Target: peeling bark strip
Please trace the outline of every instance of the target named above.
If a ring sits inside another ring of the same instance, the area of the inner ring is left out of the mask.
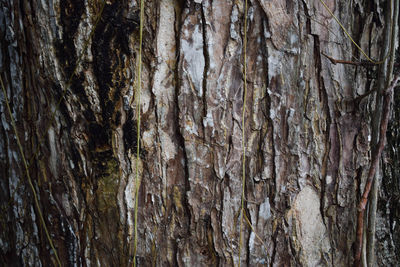
[[[33,1],[0,0],[0,70],[24,155],[31,160],[29,171],[50,234],[63,266],[127,266],[133,264],[134,236],[137,237],[136,262],[138,266],[290,266],[348,266],[353,263],[352,242],[358,237],[355,227],[358,201],[356,193],[364,183],[363,169],[370,168],[370,121],[365,103],[376,84],[376,69],[332,63],[323,53],[334,59],[350,59],[359,56],[332,16],[319,1],[249,0],[247,13],[244,1],[180,0],[144,1],[144,8],[136,1],[65,0]],[[47,241],[22,164],[22,159],[5,105],[5,94],[0,92],[0,211],[0,262],[7,266],[52,266],[55,260]],[[379,58],[385,25],[381,1],[336,0],[324,2],[371,58]],[[394,244],[398,237],[391,229],[400,225],[399,216],[383,203],[378,203],[377,228],[377,266],[399,265],[400,247]],[[136,104],[139,96],[134,89],[140,45],[139,10],[144,11],[140,105]],[[395,180],[384,177],[382,189],[388,203],[395,203],[396,197],[387,195]],[[240,247],[240,210],[246,222],[252,226],[242,228],[242,243]],[[390,152],[394,162],[399,157],[392,148]],[[246,171],[246,181],[242,184],[242,171]],[[244,186],[243,211],[240,203]],[[141,152],[139,159],[134,155],[138,148]],[[137,232],[135,236],[135,212],[137,216]],[[356,108],[348,99],[356,99]],[[388,158],[385,168],[392,167]],[[96,22],[103,7],[101,19]],[[247,77],[243,78],[244,65]]]

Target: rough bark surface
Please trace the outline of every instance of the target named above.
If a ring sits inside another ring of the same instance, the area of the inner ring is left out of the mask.
[[[400,91],[398,87],[394,92],[394,102],[391,122],[389,125],[387,136],[387,146],[386,153],[383,158],[383,172],[382,179],[380,182],[382,188],[379,193],[376,230],[376,234],[377,244],[376,248],[381,256],[377,258],[376,262],[378,266],[390,265],[394,262],[400,262],[400,256],[398,252],[400,251],[400,188],[400,133],[399,129],[400,117]],[[397,74],[400,70],[399,65],[399,61],[397,61],[397,67],[395,71]],[[390,232],[386,230],[390,228]],[[382,253],[386,251],[390,253]]]
[[[337,59],[360,59],[359,53],[319,1],[249,0],[248,28],[244,29],[244,3],[240,1],[180,0],[145,1],[144,47],[141,104],[141,143],[137,144],[135,93],[136,55],[138,50],[139,10],[137,1],[106,1],[103,10],[101,1],[87,0],[14,1],[0,0],[0,69],[26,158],[30,160],[29,168],[49,230],[64,266],[126,266],[132,262],[134,198],[139,197],[138,260],[139,266],[231,266],[239,264],[239,218],[242,184],[242,140],[246,141],[246,213],[254,229],[246,226],[241,256],[242,266],[349,266],[353,260],[352,246],[355,239],[357,206],[365,181],[370,159],[370,104],[367,99],[355,107],[350,100],[374,88],[376,68],[334,64],[320,52]],[[0,262],[22,266],[52,266],[54,257],[39,220],[5,104],[5,97],[1,92],[0,161]],[[397,147],[386,154],[389,163],[382,180],[377,229],[377,261],[379,265],[394,266],[400,264],[399,230],[399,153]],[[383,4],[379,0],[326,1],[329,7],[372,58],[381,58],[379,46],[385,26]],[[243,98],[243,34],[246,29],[248,38],[247,65],[248,96]],[[140,144],[140,194],[135,196],[135,151]],[[398,146],[398,110],[394,111],[393,133],[388,138],[391,147]],[[245,117],[245,135],[242,137],[242,107],[245,100],[248,108]]]

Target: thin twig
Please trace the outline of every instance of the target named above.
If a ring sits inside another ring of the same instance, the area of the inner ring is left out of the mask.
[[[362,66],[366,67],[367,66],[374,66],[377,64],[367,61],[363,61],[359,62],[351,61],[336,59],[333,58],[327,55],[323,52],[321,52],[321,54],[328,58],[331,62],[331,63],[335,65],[338,64],[344,64],[351,65]]]

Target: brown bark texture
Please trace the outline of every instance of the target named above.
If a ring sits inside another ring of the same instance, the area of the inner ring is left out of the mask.
[[[370,167],[371,112],[374,108],[373,93],[359,101],[352,101],[376,87],[377,66],[370,64],[333,64],[332,59],[360,62],[363,58],[319,0],[248,0],[248,11],[245,17],[245,1],[179,0],[145,1],[141,102],[139,108],[136,103],[137,60],[139,48],[139,2],[124,0],[68,0],[30,1],[0,0],[0,72],[31,179],[51,239],[63,266],[127,266],[132,264],[133,251],[135,199],[139,200],[137,264],[141,266],[346,266],[352,265],[356,234],[357,209]],[[33,191],[29,184],[3,91],[0,95],[0,261],[7,266],[50,266],[58,264],[40,219]],[[376,263],[380,266],[400,265],[399,162],[399,107],[395,103],[388,136],[388,148],[384,155],[377,219]],[[372,59],[383,58],[380,48],[385,27],[386,3],[378,0],[326,0],[328,6]],[[242,185],[243,141],[246,145],[245,214],[251,226],[245,221],[243,229],[243,244],[239,245],[239,233]],[[135,194],[135,166],[139,166],[140,190]],[[140,144],[136,139],[138,111],[141,115]],[[243,53],[246,52],[247,80],[243,80]],[[242,109],[245,100],[246,106],[243,136],[242,131]],[[247,31],[247,51],[243,51],[244,31]],[[141,151],[138,163],[135,154],[138,145]],[[247,94],[244,98],[244,82],[247,82]],[[394,99],[398,103],[399,93],[395,90]]]

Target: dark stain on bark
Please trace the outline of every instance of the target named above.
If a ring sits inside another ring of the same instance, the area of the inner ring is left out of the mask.
[[[127,1],[114,1],[111,5],[105,4],[101,18],[95,28],[91,43],[93,62],[78,62],[78,57],[74,40],[85,9],[83,1],[65,0],[60,3],[60,17],[63,33],[62,40],[55,41],[56,55],[63,69],[66,81],[73,75],[69,89],[77,96],[82,109],[78,114],[86,129],[88,142],[87,161],[91,162],[90,179],[83,175],[77,181],[87,196],[85,200],[86,204],[96,203],[95,207],[88,206],[88,215],[85,224],[89,229],[83,229],[81,233],[88,232],[99,237],[98,239],[89,241],[103,260],[111,265],[124,266],[125,257],[118,259],[117,255],[127,255],[127,250],[118,236],[111,235],[110,233],[125,232],[120,227],[119,223],[112,223],[114,219],[120,217],[116,204],[116,188],[118,176],[119,164],[114,157],[112,147],[112,132],[120,123],[122,114],[118,111],[121,104],[121,91],[130,81],[124,76],[121,66],[125,66],[126,58],[131,55],[129,48],[129,36],[136,28],[138,24],[135,16],[131,19],[127,19],[123,13],[126,9]],[[73,74],[76,64],[84,64],[85,68],[92,67],[97,83],[101,114],[96,117],[86,92],[84,83],[85,78],[83,73]],[[72,265],[76,263],[74,252],[79,250],[73,236],[69,235],[67,229],[64,245],[70,255],[64,255]],[[79,173],[83,174],[82,163],[82,158],[77,150],[72,149],[72,159]],[[130,129],[136,124],[131,117],[128,126],[131,135],[129,140],[136,140],[136,128]],[[62,113],[66,115],[68,126],[72,126],[72,122],[65,107]],[[56,91],[57,97],[60,98],[64,94],[60,86]],[[87,246],[85,241],[79,246],[83,248]],[[94,260],[97,256],[93,254],[88,256]],[[72,143],[71,147],[76,147]],[[137,148],[132,143],[132,147]]]
[[[133,119],[133,112],[131,108],[127,113],[127,119],[124,125],[123,126],[123,137],[125,149],[127,152],[130,148],[132,152],[136,152],[137,146],[137,124],[136,120]]]
[[[90,138],[89,143],[89,147],[90,151],[102,151],[111,149],[109,142],[111,138],[111,130],[110,128],[102,127],[104,126],[98,123],[94,122],[88,125],[88,129]]]
[[[138,22],[131,20],[125,19],[122,13],[124,1],[115,1],[113,4],[104,6],[102,17],[97,26],[93,37],[92,50],[94,59],[93,61],[94,73],[98,82],[99,90],[98,92],[101,106],[103,123],[106,128],[112,123],[116,121],[112,121],[116,106],[121,99],[121,90],[127,83],[117,70],[119,64],[124,61],[123,55],[131,56],[129,49],[129,36],[136,28]]]
[[[105,156],[104,151],[111,148],[112,129],[120,123],[121,115],[117,110],[121,102],[121,91],[129,81],[123,77],[118,68],[124,61],[124,56],[131,56],[129,49],[129,36],[136,28],[138,22],[131,19],[126,19],[122,13],[124,9],[125,1],[115,1],[113,4],[104,6],[102,17],[95,30],[92,43],[93,63],[94,74],[98,83],[98,92],[100,103],[102,121],[91,125],[90,136],[89,140],[95,143],[88,146],[101,148],[101,153],[95,153],[94,158],[102,158]],[[137,148],[133,143],[136,138],[136,129],[132,130],[134,122],[131,115],[124,127],[124,140],[126,147]]]
[[[64,68],[65,73],[67,77],[71,76],[77,60],[74,41],[74,37],[76,33],[82,16],[84,12],[84,2],[77,0],[65,0],[60,2],[60,10],[61,12],[60,17],[62,29],[62,41],[57,39],[56,44],[56,53],[57,57],[60,61]]]
[[[85,93],[85,89],[83,85],[84,78],[82,73],[74,74],[74,70],[79,62],[76,53],[74,39],[84,12],[84,4],[82,1],[66,0],[60,2],[60,16],[62,31],[62,40],[55,41],[56,55],[64,72],[65,78],[66,81],[70,82],[64,90],[70,89],[74,94],[78,96],[80,102],[84,107],[84,114],[86,119],[91,121],[95,120],[93,112],[90,107],[90,103]],[[56,92],[56,104],[63,94],[62,90]]]
[[[91,107],[91,105],[85,92],[85,89],[83,85],[84,81],[84,78],[82,73],[80,73],[75,75],[71,81],[71,84],[70,88],[75,95],[78,96],[80,104],[83,106],[82,112],[86,121],[96,121],[96,119],[93,111]]]

